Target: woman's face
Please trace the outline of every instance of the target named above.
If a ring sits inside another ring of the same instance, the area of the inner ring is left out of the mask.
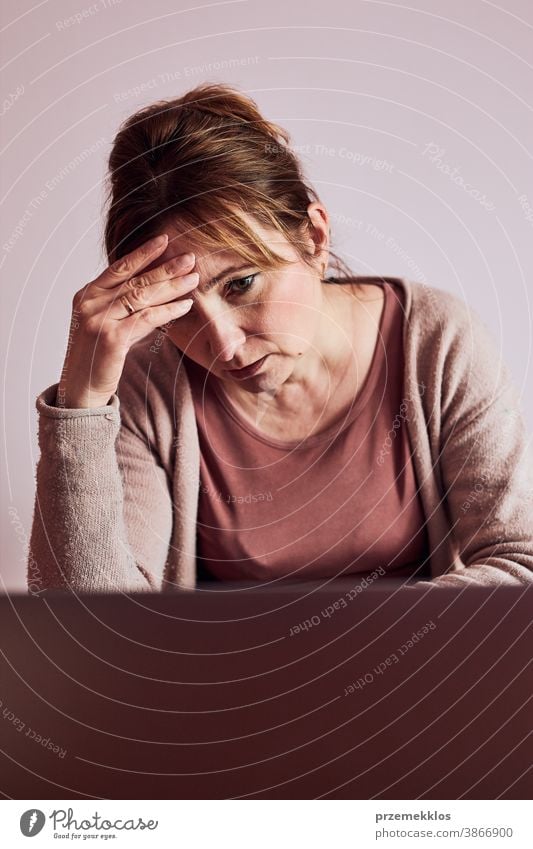
[[[320,281],[320,269],[327,257],[327,250],[320,250],[312,239],[328,239],[328,219],[323,207],[315,202],[309,206],[309,213],[315,227],[307,249],[315,252],[317,262],[315,271],[303,262],[294,248],[275,230],[266,230],[247,214],[247,221],[276,253],[291,260],[290,264],[275,270],[263,271],[246,263],[239,255],[226,251],[203,253],[200,247],[192,248],[186,236],[168,227],[169,241],[167,249],[154,265],[193,250],[197,259],[193,270],[200,274],[198,287],[185,297],[193,297],[193,306],[186,315],[175,320],[168,329],[168,338],[191,359],[222,380],[237,383],[240,388],[253,393],[276,389],[289,378],[312,349],[322,317],[322,285]],[[251,376],[243,376],[230,372],[249,365],[266,357],[258,372]]]

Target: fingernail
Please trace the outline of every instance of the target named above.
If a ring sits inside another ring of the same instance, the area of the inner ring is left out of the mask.
[[[161,245],[166,242],[168,238],[168,234],[162,234],[150,240],[149,239],[149,244],[154,247],[157,247]]]

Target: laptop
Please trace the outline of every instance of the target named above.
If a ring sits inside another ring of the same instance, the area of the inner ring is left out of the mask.
[[[17,799],[238,799],[531,799],[531,631],[533,587],[435,588],[421,582],[408,586],[389,580],[363,581],[354,576],[338,580],[286,582],[282,584],[203,582],[192,592],[77,595],[58,591],[39,595],[6,595],[0,598],[1,787],[5,796]]]

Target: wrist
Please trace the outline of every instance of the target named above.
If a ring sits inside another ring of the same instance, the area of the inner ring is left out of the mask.
[[[56,407],[71,409],[88,409],[109,406],[112,398],[112,394],[100,395],[91,392],[78,394],[68,392],[59,385],[57,391],[55,403]]]

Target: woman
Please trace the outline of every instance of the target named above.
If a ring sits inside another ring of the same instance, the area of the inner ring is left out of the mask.
[[[105,239],[109,268],[74,295],[71,331],[62,378],[38,397],[40,456],[30,554],[32,591],[61,586],[90,591],[193,589],[197,579],[274,581],[354,575],[429,581],[432,585],[527,584],[533,581],[533,473],[516,392],[480,319],[461,300],[444,291],[399,278],[356,278],[330,249],[328,211],[304,179],[286,132],[262,117],[253,101],[229,86],[206,83],[175,100],[155,103],[129,118],[118,133],[110,157],[110,192]],[[329,263],[337,273],[324,276]]]

